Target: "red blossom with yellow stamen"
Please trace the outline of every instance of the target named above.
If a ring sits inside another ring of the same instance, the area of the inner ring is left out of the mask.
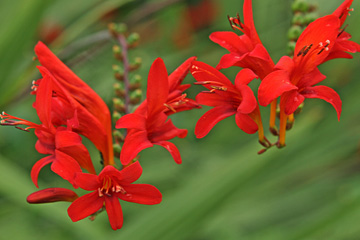
[[[78,173],[75,178],[76,183],[80,188],[93,192],[85,195],[78,198],[72,203],[68,209],[68,213],[72,221],[76,222],[95,213],[99,210],[105,207],[112,229],[116,230],[121,228],[123,224],[123,215],[119,199],[125,201],[148,205],[159,204],[162,200],[162,196],[159,190],[153,186],[148,184],[132,184],[142,175],[142,169],[138,161],[120,171],[109,165],[104,168],[99,175],[83,173]]]

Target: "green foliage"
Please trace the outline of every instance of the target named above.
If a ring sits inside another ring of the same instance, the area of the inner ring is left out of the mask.
[[[292,130],[287,133],[287,146],[281,150],[271,149],[259,157],[256,153],[261,147],[254,136],[247,135],[237,128],[232,117],[218,124],[205,139],[195,139],[193,131],[196,122],[206,109],[180,113],[172,119],[177,127],[190,129],[187,139],[175,139],[183,158],[183,165],[176,165],[166,151],[158,146],[142,151],[140,160],[145,172],[138,182],[152,184],[158,187],[163,194],[163,203],[155,206],[146,206],[123,202],[124,228],[115,232],[110,229],[106,214],[100,214],[94,222],[86,219],[73,224],[66,212],[69,203],[57,203],[45,205],[28,205],[25,200],[28,194],[36,190],[30,179],[30,171],[32,164],[42,157],[33,149],[36,139],[33,134],[5,127],[0,127],[0,239],[95,239],[145,239],[149,240],[242,239],[250,240],[357,239],[359,235],[360,204],[359,141],[360,131],[359,96],[360,82],[359,55],[353,60],[335,60],[322,66],[321,71],[328,77],[325,81],[339,92],[343,102],[342,120],[336,121],[336,114],[330,105],[322,101],[308,99]],[[112,66],[114,62],[109,37],[101,31],[106,30],[107,20],[99,20],[111,9],[119,7],[115,21],[124,21],[139,13],[146,1],[137,1],[137,8],[125,5],[128,1],[70,1],[20,0],[15,4],[9,0],[1,0],[0,18],[4,24],[0,25],[0,90],[0,110],[37,122],[35,110],[30,107],[34,98],[28,95],[31,80],[37,79],[36,62],[32,62],[33,47],[39,38],[38,29],[48,16],[58,19],[65,29],[61,35],[50,47],[59,53],[79,76],[91,85],[111,106],[113,77]],[[240,2],[235,6],[232,0],[217,0],[218,11],[216,20],[208,27],[191,35],[191,44],[181,48],[172,41],[172,34],[180,30],[181,14],[184,8],[183,3],[174,4],[129,26],[129,30],[139,32],[141,39],[139,47],[133,50],[135,56],[142,56],[142,65],[138,73],[145,79],[150,65],[156,57],[163,57],[169,73],[190,56],[197,55],[199,60],[215,65],[226,51],[209,40],[209,32],[222,30],[231,31],[225,15],[234,15],[242,10]],[[291,23],[291,4],[284,0],[271,1],[271,5],[266,1],[253,0],[255,24],[263,42],[276,62],[286,51],[286,32]],[[60,178],[51,173],[47,167],[40,172],[40,188],[64,186]],[[346,30],[352,33],[354,41],[360,42],[360,33],[356,25],[360,20],[360,15],[356,10],[348,20],[349,26]],[[332,12],[342,1],[319,1],[320,16]],[[202,89],[197,86],[188,93],[193,96]],[[236,72],[237,68],[223,71],[230,75]],[[354,0],[353,9],[359,9],[360,3]],[[92,148],[94,159],[99,158],[97,152]],[[185,82],[194,82],[189,75]],[[127,10],[125,18],[123,8]]]

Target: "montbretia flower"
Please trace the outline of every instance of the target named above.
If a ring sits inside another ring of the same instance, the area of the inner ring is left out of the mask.
[[[252,2],[251,0],[245,0],[244,2],[243,9],[244,23],[241,22],[239,15],[235,18],[229,17],[230,24],[234,30],[236,29],[241,31],[244,35],[238,36],[236,33],[227,31],[219,32],[215,32],[210,35],[210,39],[214,42],[227,49],[230,53],[223,56],[217,66],[218,69],[227,68],[231,66],[237,66],[251,69],[261,80],[270,72],[273,70],[274,64],[270,56],[261,41],[256,31],[253,19]]]
[[[314,86],[326,78],[321,74],[317,67],[329,56],[335,44],[337,38],[340,25],[340,21],[338,17],[334,15],[329,15],[324,17],[320,18],[308,25],[297,41],[293,58],[285,56],[281,58],[275,67],[274,71],[266,76],[261,83],[258,90],[258,97],[260,105],[265,106],[269,104],[278,97],[281,96],[280,105],[280,133],[278,146],[281,147],[285,145],[285,133],[287,116],[293,113],[306,98],[320,98],[332,104],[336,111],[339,119],[341,112],[341,101],[339,95],[331,88],[324,86]]]
[[[105,165],[114,164],[112,142],[112,132],[110,111],[105,103],[96,92],[92,89],[74,73],[59,59],[40,41],[35,48],[36,55],[42,66],[39,69],[43,76],[45,75],[52,79],[54,83],[54,92],[52,100],[53,107],[51,110],[54,124],[61,125],[66,124],[67,119],[77,113],[78,125],[73,127],[73,131],[83,135],[92,141],[102,154]],[[34,82],[34,89],[33,93],[36,94],[37,86],[41,83],[42,79]],[[76,113],[67,111],[70,108],[74,108]]]
[[[197,103],[213,107],[215,107],[205,113],[198,121],[195,128],[195,134],[197,138],[201,138],[207,135],[212,128],[220,121],[230,116],[235,115],[235,121],[238,127],[248,134],[253,134],[259,130],[259,142],[266,147],[270,147],[270,144],[264,136],[259,108],[255,97],[251,89],[248,85],[252,80],[259,77],[254,72],[249,69],[242,69],[237,75],[234,84],[224,75],[219,71],[211,66],[201,62],[195,61],[191,68],[191,73],[197,81],[195,84],[200,84],[207,88],[209,91],[199,93],[196,97]]]
[[[22,125],[29,126],[23,130],[34,129],[38,140],[35,146],[38,152],[44,154],[51,154],[39,160],[33,167],[31,173],[31,177],[35,185],[38,187],[37,180],[39,172],[45,165],[50,164],[53,171],[63,178],[74,184],[73,180],[75,173],[81,171],[80,165],[82,167],[91,173],[95,173],[94,167],[91,161],[90,156],[86,148],[81,141],[81,137],[71,129],[72,124],[66,127],[54,125],[52,120],[52,100],[56,83],[53,80],[50,75],[46,75],[46,69],[39,68],[44,71],[42,80],[37,87],[36,99],[34,105],[40,120],[42,124],[36,124],[4,113],[0,116],[2,117],[1,125],[8,125],[17,126]],[[67,119],[67,123],[76,122],[74,119]],[[68,109],[68,111],[76,111],[73,109]]]
[[[181,163],[181,157],[179,151],[175,145],[167,140],[169,140],[175,137],[184,138],[187,134],[187,130],[183,129],[179,129],[175,127],[165,112],[166,108],[165,108],[169,95],[169,84],[167,72],[165,65],[162,59],[159,58],[155,60],[150,69],[148,77],[147,92],[146,104],[144,104],[141,111],[136,111],[133,113],[125,115],[118,120],[116,124],[116,128],[124,128],[128,129],[124,144],[121,151],[120,160],[123,165],[129,164],[137,155],[141,151],[154,145],[160,145],[169,151],[177,164]]]
[[[326,61],[337,58],[352,58],[354,57],[348,53],[352,53],[359,52],[360,50],[360,45],[357,43],[349,40],[351,37],[351,35],[345,31],[345,30],[348,25],[347,25],[342,28],[343,29],[340,28],[336,39],[334,45],[326,59],[323,61]],[[345,0],[332,14],[338,17],[340,21],[340,25],[341,27],[344,23],[346,19],[354,9],[350,7],[353,1],[354,0]]]
[[[143,204],[151,205],[160,203],[162,200],[162,196],[159,190],[153,186],[148,184],[131,184],[140,177],[142,173],[142,169],[138,161],[119,171],[110,165],[109,165],[104,168],[99,175],[83,173],[77,173],[75,179],[77,185],[81,188],[88,191],[93,191],[90,193],[82,196],[78,198],[72,203],[68,209],[68,213],[71,219],[75,222],[96,213],[99,210],[105,206],[112,229],[116,230],[121,228],[123,224],[123,215],[119,199],[125,201]]]
[[[180,112],[190,110],[194,108],[200,108],[198,103],[192,99],[187,98],[187,94],[183,92],[188,89],[192,84],[182,84],[182,82],[189,72],[192,62],[196,60],[196,57],[191,57],[184,62],[177,68],[168,76],[168,82],[169,90],[168,97],[164,106],[164,112],[167,116]],[[146,114],[147,108],[147,100],[145,99],[137,108],[134,113],[141,114]]]

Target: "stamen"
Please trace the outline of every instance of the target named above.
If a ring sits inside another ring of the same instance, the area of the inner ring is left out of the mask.
[[[98,193],[99,197],[103,197],[103,194],[100,188],[98,188]]]
[[[212,86],[210,87],[214,89],[210,90],[210,91],[217,90],[223,91],[227,91],[227,88],[226,87],[218,86]]]
[[[305,56],[309,51],[313,45],[314,44],[310,44],[304,51],[302,54],[302,56]]]
[[[306,45],[298,52],[297,57],[298,57],[303,54],[304,50],[308,47]]]
[[[164,103],[165,108],[166,107],[175,113],[176,113],[176,110],[170,105],[166,103]]]

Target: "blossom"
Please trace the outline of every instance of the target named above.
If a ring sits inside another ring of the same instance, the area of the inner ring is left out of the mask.
[[[214,107],[203,115],[196,124],[195,131],[196,137],[201,138],[207,135],[212,128],[220,121],[230,116],[235,115],[235,120],[238,127],[248,134],[253,134],[258,130],[258,126],[256,122],[257,112],[256,110],[258,106],[254,95],[251,89],[247,84],[255,78],[257,78],[257,75],[249,69],[242,69],[237,75],[234,84],[224,75],[216,69],[202,62],[194,61],[190,72],[197,81],[196,84],[200,84],[211,90],[209,91],[199,93],[196,97],[197,102],[201,104]]]
[[[244,2],[243,9],[244,23],[241,22],[239,15],[235,18],[228,18],[233,29],[238,29],[244,34],[239,37],[236,33],[227,31],[215,32],[210,35],[210,39],[214,42],[227,49],[230,53],[223,56],[217,66],[218,69],[227,68],[231,66],[238,66],[244,68],[250,68],[261,80],[270,72],[272,71],[274,64],[270,56],[261,41],[256,31],[253,19],[252,2],[251,0],[245,0]]]
[[[36,99],[34,105],[40,120],[42,124],[36,124],[4,113],[0,116],[3,118],[1,125],[10,125],[14,126],[23,125],[29,126],[23,130],[27,130],[33,128],[38,139],[38,140],[35,146],[38,152],[44,154],[51,154],[43,158],[34,164],[31,173],[31,179],[38,188],[37,178],[40,171],[46,164],[51,164],[51,170],[74,185],[73,180],[75,173],[81,171],[80,165],[82,167],[91,173],[95,173],[95,170],[88,152],[86,148],[82,143],[79,134],[73,132],[71,128],[76,121],[72,118],[67,120],[68,127],[53,125],[52,110],[54,108],[52,99],[53,97],[56,83],[44,67],[38,67],[43,75],[43,79],[39,83],[36,90]],[[76,111],[73,109],[68,109],[69,112]]]
[[[333,47],[324,62],[335,58],[354,58],[348,52],[352,53],[359,52],[360,50],[360,45],[357,43],[349,40],[352,36],[344,30],[349,25],[346,25],[343,29],[339,29],[339,31]],[[353,0],[345,0],[332,14],[338,17],[340,21],[340,25],[341,27],[344,23],[346,19],[354,9],[350,8],[351,4],[352,4]]]
[[[73,131],[83,135],[93,142],[102,154],[105,165],[109,164],[113,164],[112,132],[111,127],[111,118],[109,110],[107,106],[98,94],[93,90],[73,72],[45,46],[41,41],[35,47],[35,52],[39,61],[43,67],[38,67],[42,75],[47,75],[54,83],[53,87],[55,93],[52,99],[51,117],[54,124],[59,125],[67,124],[67,120],[77,114],[75,123],[72,127]],[[36,94],[36,90],[42,79],[34,82],[34,94]],[[71,111],[68,109],[76,109]]]
[[[99,175],[84,173],[77,173],[75,180],[78,186],[83,189],[91,192],[76,199],[68,208],[68,215],[70,216],[71,220],[75,222],[93,214],[105,206],[112,229],[116,230],[121,228],[123,223],[123,218],[121,206],[119,202],[119,199],[130,202],[151,205],[160,203],[162,199],[162,196],[159,190],[153,186],[148,184],[131,184],[140,177],[142,173],[142,169],[138,161],[119,171],[110,165],[109,165],[104,168]]]
[[[321,74],[317,67],[324,62],[331,52],[337,39],[340,26],[340,22],[339,17],[331,14],[313,21],[304,31],[300,36],[295,47],[295,54],[293,58],[285,56],[281,58],[275,67],[274,71],[266,76],[261,83],[258,90],[258,99],[261,106],[266,106],[281,95],[280,104],[280,127],[278,147],[285,147],[285,140],[286,124],[288,116],[293,113],[306,98],[319,98],[331,103],[337,112],[338,119],[340,119],[342,103],[338,94],[332,89],[326,86],[314,86],[325,79],[325,76]]]
[[[281,58],[275,67],[275,70],[266,77],[260,84],[258,92],[258,97],[260,105],[265,106],[272,102],[277,97],[282,96],[280,104],[287,115],[292,114],[303,101],[306,98],[320,98],[332,104],[337,112],[339,119],[341,112],[341,102],[337,93],[333,90],[325,86],[313,86],[326,78],[316,67],[326,59],[334,45],[338,33],[339,25],[339,19],[333,15],[329,15],[324,17],[320,18],[308,25],[297,41],[295,49],[295,54],[293,58],[285,56]]]
[[[167,116],[180,112],[190,110],[194,108],[200,108],[199,104],[195,101],[191,99],[187,98],[187,94],[183,92],[188,89],[192,84],[182,84],[182,82],[189,72],[192,62],[195,61],[196,57],[191,57],[185,61],[176,69],[168,76],[168,80],[169,90],[168,97],[164,106],[164,112]],[[137,108],[134,113],[142,114],[146,114],[147,108],[147,100],[145,99]]]
[[[167,141],[175,137],[184,138],[187,134],[187,130],[183,129],[179,129],[175,127],[170,119],[167,119],[167,115],[165,112],[165,108],[169,95],[169,84],[167,72],[163,59],[157,58],[151,66],[148,77],[147,92],[146,104],[144,104],[141,111],[137,110],[133,113],[125,115],[118,120],[116,124],[116,128],[124,128],[128,129],[124,144],[121,151],[120,160],[123,165],[129,164],[131,160],[135,158],[139,152],[154,145],[160,145],[169,151],[176,163],[181,163],[181,157],[179,151],[175,145]],[[178,84],[174,84],[176,87]]]

